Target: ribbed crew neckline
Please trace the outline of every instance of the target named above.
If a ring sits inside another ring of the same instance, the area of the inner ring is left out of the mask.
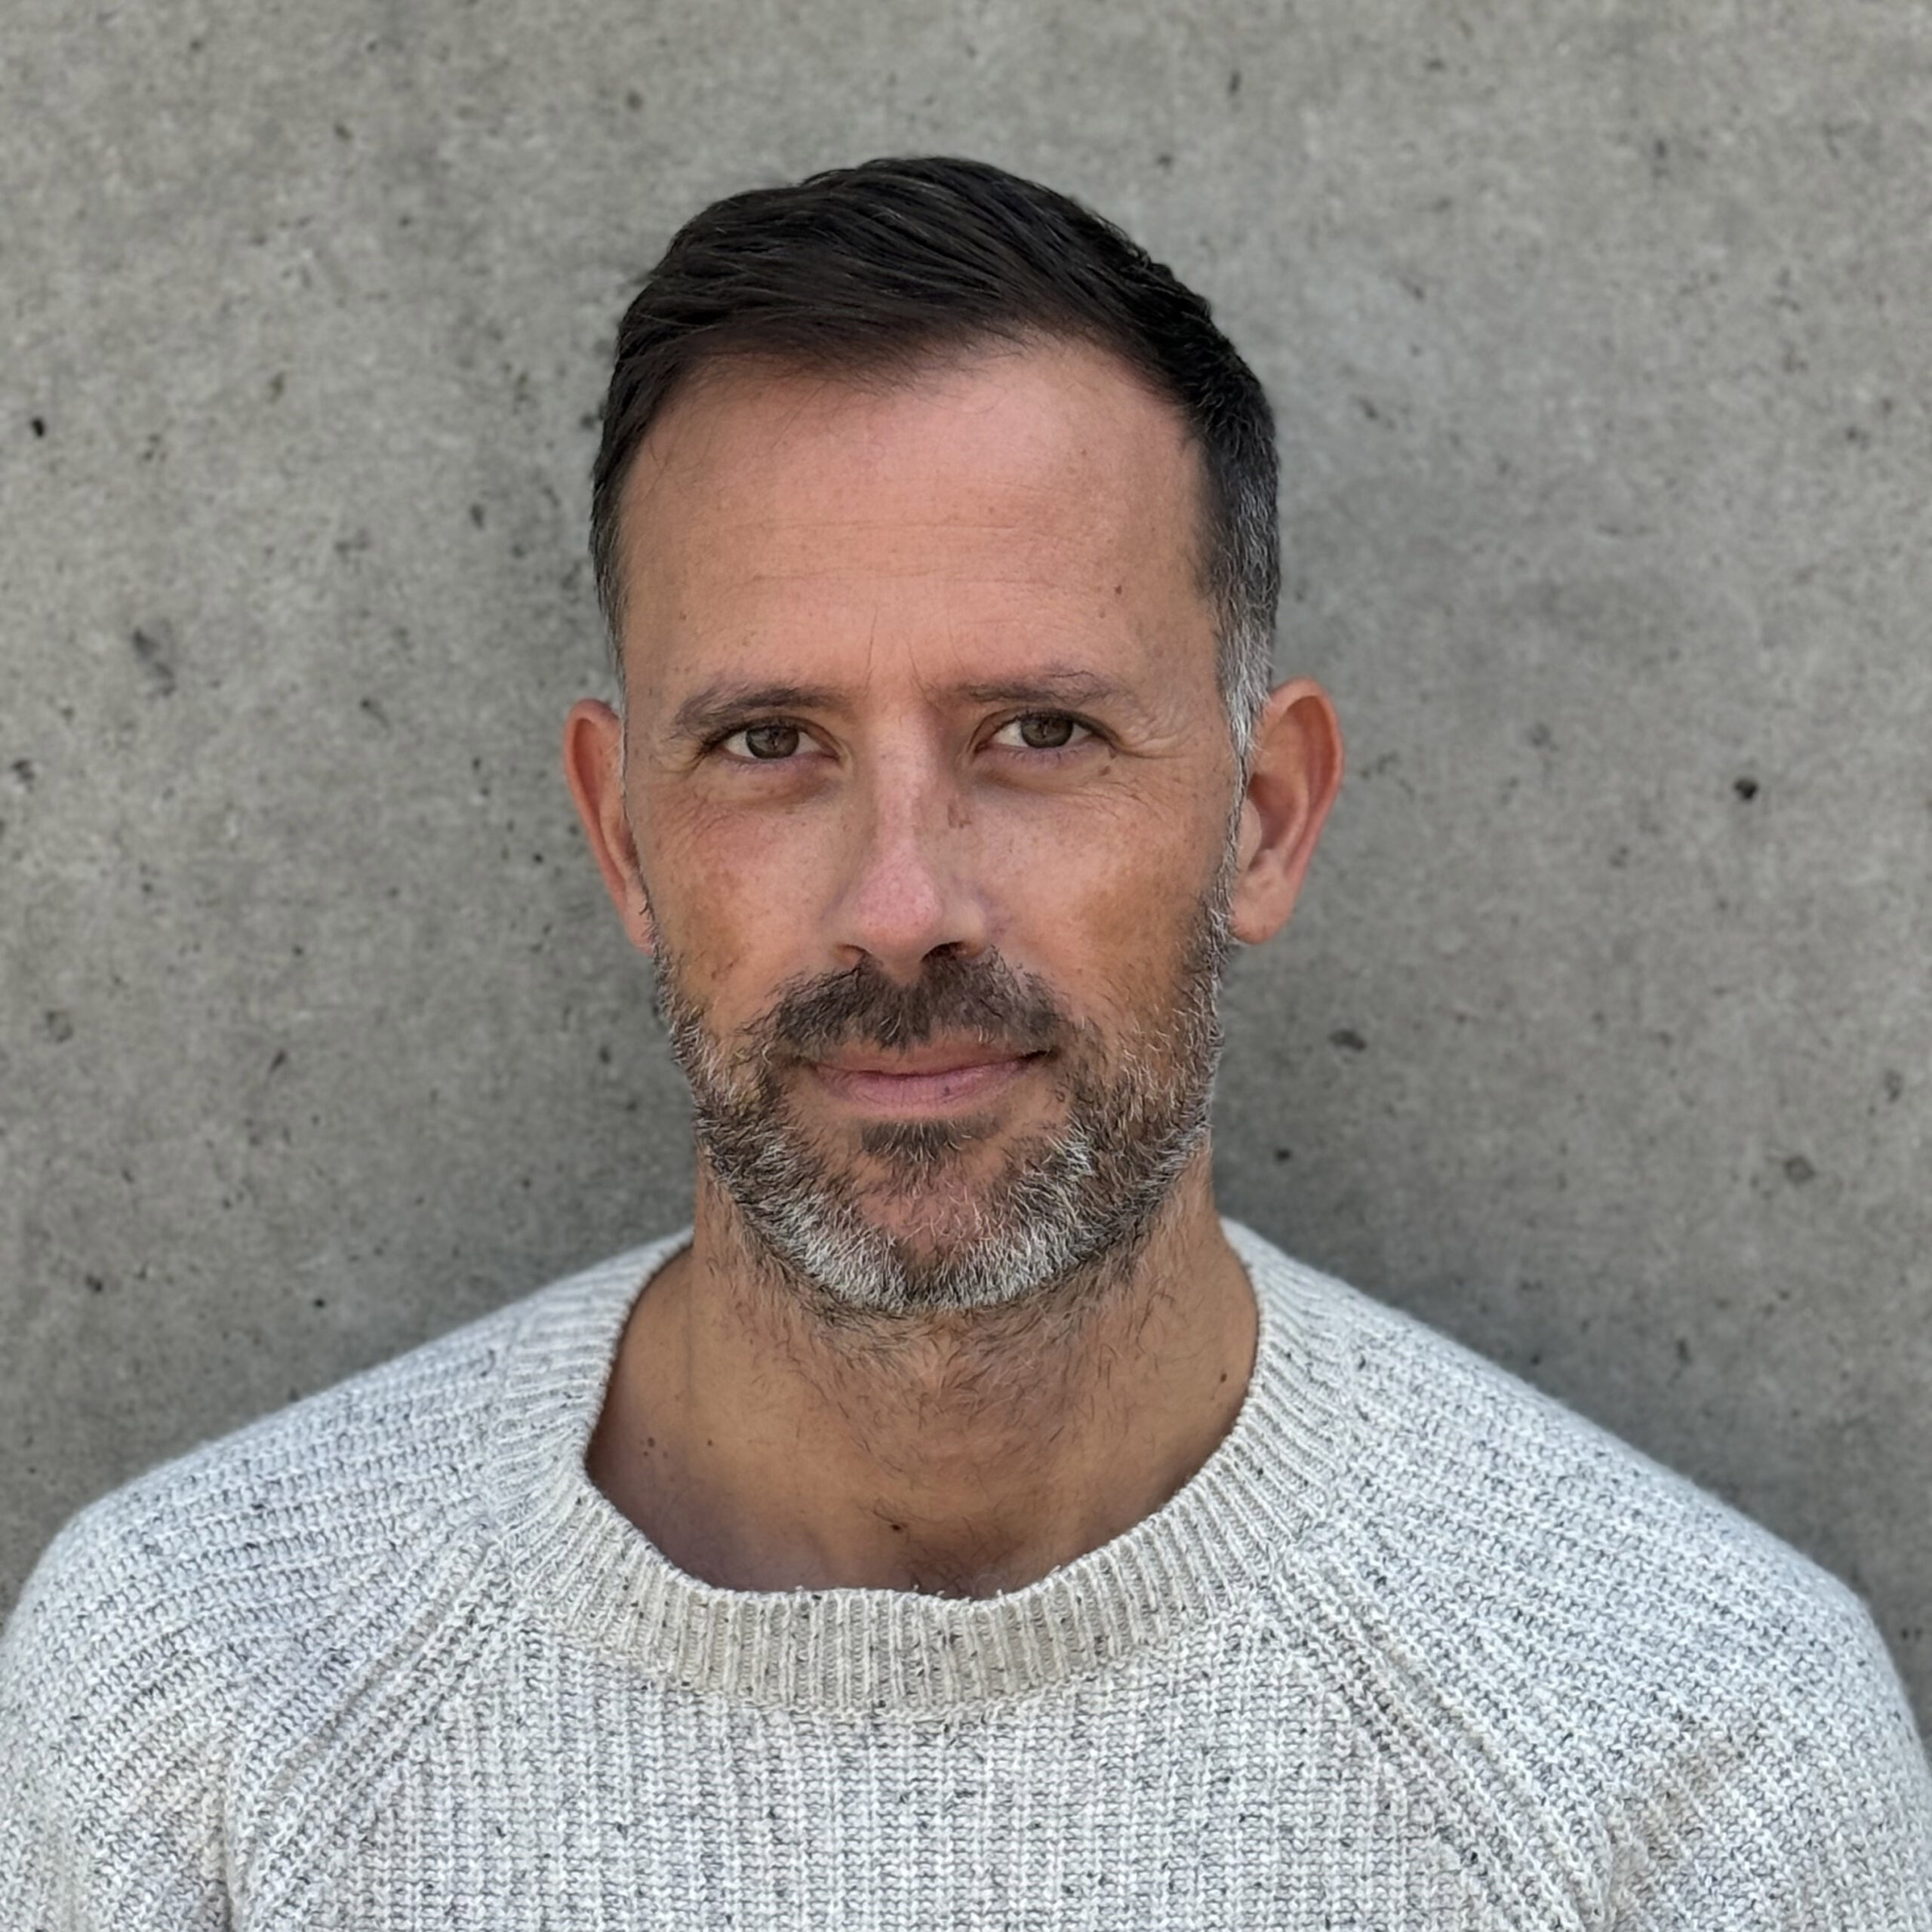
[[[714,1587],[678,1569],[596,1488],[583,1460],[629,1312],[653,1275],[689,1242],[688,1230],[604,1263],[533,1299],[507,1341],[485,1480],[488,1512],[526,1605],[565,1635],[675,1687],[761,1704],[846,1709],[933,1709],[1015,1696],[1092,1671],[1203,1622],[1256,1587],[1318,1511],[1349,1411],[1332,1364],[1321,1361],[1307,1287],[1295,1264],[1245,1227],[1223,1224],[1253,1284],[1260,1315],[1255,1364],[1235,1424],[1202,1466],[1164,1506],[1121,1535],[1026,1587],[985,1599],[958,1599],[873,1588],[746,1592]]]

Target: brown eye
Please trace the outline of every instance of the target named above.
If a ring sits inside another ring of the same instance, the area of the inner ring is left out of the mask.
[[[765,723],[748,727],[737,736],[743,740],[748,756],[758,760],[780,760],[792,757],[798,749],[801,735],[798,727],[781,723]]]
[[[1022,743],[1029,749],[1042,750],[1065,748],[1072,741],[1075,732],[1081,728],[1075,719],[1060,714],[1033,714],[1014,720]]]

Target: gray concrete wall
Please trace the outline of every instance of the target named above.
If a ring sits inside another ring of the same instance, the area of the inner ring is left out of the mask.
[[[1918,0],[1393,4],[1392,0],[983,0],[974,5],[541,4],[10,0],[0,31],[0,1604],[66,1512],[141,1467],[681,1217],[689,1175],[680,1092],[573,826],[554,752],[562,710],[601,675],[580,532],[606,345],[629,285],[678,220],[715,193],[883,150],[969,150],[1087,195],[1208,291],[1278,398],[1286,439],[1284,664],[1331,682],[1352,736],[1353,774],[1296,926],[1235,973],[1220,1160],[1232,1212],[1487,1352],[1742,1506],[1866,1592],[1921,1703],[1932,1709],[1932,1198],[1927,1186],[1932,791],[1927,294],[1932,294],[1932,16]]]

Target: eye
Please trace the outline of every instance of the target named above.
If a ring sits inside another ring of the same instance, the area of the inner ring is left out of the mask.
[[[780,761],[795,756],[804,737],[799,727],[781,722],[768,721],[743,728],[720,741],[720,748],[734,758],[758,761]]]
[[[995,734],[993,741],[1032,750],[1048,751],[1069,748],[1082,738],[1094,736],[1090,728],[1069,715],[1057,713],[1026,714],[1010,721]]]

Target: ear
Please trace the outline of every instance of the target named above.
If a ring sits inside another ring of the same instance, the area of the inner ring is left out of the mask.
[[[648,955],[654,950],[654,931],[624,795],[623,721],[611,706],[597,700],[583,700],[574,705],[565,722],[562,747],[565,778],[608,891],[634,945]]]
[[[1310,679],[1300,678],[1284,684],[1272,692],[1257,721],[1242,807],[1229,921],[1235,937],[1245,944],[1258,944],[1278,932],[1291,913],[1325,819],[1340,786],[1343,768],[1343,746],[1334,708],[1325,692]]]

